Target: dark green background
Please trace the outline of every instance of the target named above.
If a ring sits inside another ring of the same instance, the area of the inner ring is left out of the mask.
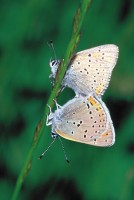
[[[31,170],[26,179],[18,199],[22,200],[27,199],[68,200],[130,200],[134,199],[134,0],[116,0],[112,1],[102,0],[94,0],[87,14],[83,26],[81,39],[77,51],[104,44],[115,44],[119,46],[120,53],[118,62],[113,72],[110,84],[103,98],[109,108],[116,132],[116,141],[115,145],[109,148],[100,148],[77,143],[69,141],[63,139],[64,146],[70,162],[70,166],[66,163],[62,149],[58,140],[47,153],[45,157],[41,160],[36,159],[45,150],[52,140],[50,134],[50,127],[46,128],[35,152]],[[38,0],[16,1],[18,0],[4,1],[0,1],[0,157],[0,200],[10,200],[13,192],[16,180],[24,163],[26,157],[32,141],[34,130],[39,120],[43,114],[45,106],[51,92],[51,84],[49,78],[50,71],[49,64],[49,60],[53,55],[47,44],[48,40],[53,40],[58,58],[63,59],[71,34],[73,18],[80,1],[72,1],[66,0],[62,1]],[[66,89],[60,96],[58,103],[63,104],[73,97],[74,93],[70,89]]]

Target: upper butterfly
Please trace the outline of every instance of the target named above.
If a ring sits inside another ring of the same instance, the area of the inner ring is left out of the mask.
[[[63,88],[67,86],[71,88],[75,91],[76,95],[77,96],[81,95],[88,96],[91,92],[98,96],[99,96],[103,95],[108,86],[112,72],[112,71],[116,64],[118,57],[119,50],[117,46],[112,44],[106,44],[108,45],[104,45],[89,49],[76,53],[71,59],[69,63],[67,71],[62,83]],[[49,64],[50,64],[51,69],[52,73],[51,77],[55,78],[58,67],[61,61],[57,60],[51,60]]]

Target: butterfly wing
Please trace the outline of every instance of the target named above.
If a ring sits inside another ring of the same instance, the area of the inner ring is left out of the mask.
[[[82,51],[74,55],[70,62],[63,84],[66,86],[66,85],[74,90],[76,94],[83,94],[86,96],[90,94],[92,92],[96,94],[98,96],[103,95],[103,94],[107,88],[109,83],[112,71],[116,64],[118,56],[118,51],[119,53],[118,47],[115,45],[103,45],[101,46],[100,46]]]
[[[103,147],[112,145],[114,143],[115,137],[114,131],[112,123],[113,122],[108,119],[111,119],[109,114],[103,105],[95,98],[91,95],[87,98],[83,98],[83,97],[73,99],[63,106],[62,108],[60,117],[58,116],[57,115],[57,119],[54,120],[54,128],[53,128],[55,132],[64,138],[74,141],[88,144],[98,146],[103,146]]]

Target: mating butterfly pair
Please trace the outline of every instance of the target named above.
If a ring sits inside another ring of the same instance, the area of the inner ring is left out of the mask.
[[[54,113],[50,112],[49,117],[48,115],[46,125],[52,125],[52,137],[55,138],[59,135],[67,139],[74,141],[92,145],[105,147],[113,145],[115,141],[115,133],[112,121],[108,110],[101,98],[107,88],[108,87],[112,72],[116,64],[118,57],[119,50],[117,46],[112,44],[110,45],[104,45],[82,51],[75,54],[71,59],[66,73],[62,83],[63,88],[67,86],[73,89],[76,94],[75,98],[67,102],[63,107],[59,106],[56,102],[57,109]],[[51,60],[50,65],[52,73],[51,77],[55,78],[56,74],[60,61],[58,60]]]

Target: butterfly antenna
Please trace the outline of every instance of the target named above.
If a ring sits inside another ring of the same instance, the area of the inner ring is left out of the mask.
[[[55,60],[57,60],[57,58],[56,53],[54,48],[53,41],[49,41],[48,44],[48,45],[52,51],[54,55]]]
[[[42,159],[42,158],[46,153],[53,144],[55,142],[56,138],[54,139],[53,140],[48,147],[41,155],[38,159]]]
[[[67,157],[63,143],[60,136],[58,137],[59,139],[64,153],[65,158],[68,164],[69,163],[70,163]]]

